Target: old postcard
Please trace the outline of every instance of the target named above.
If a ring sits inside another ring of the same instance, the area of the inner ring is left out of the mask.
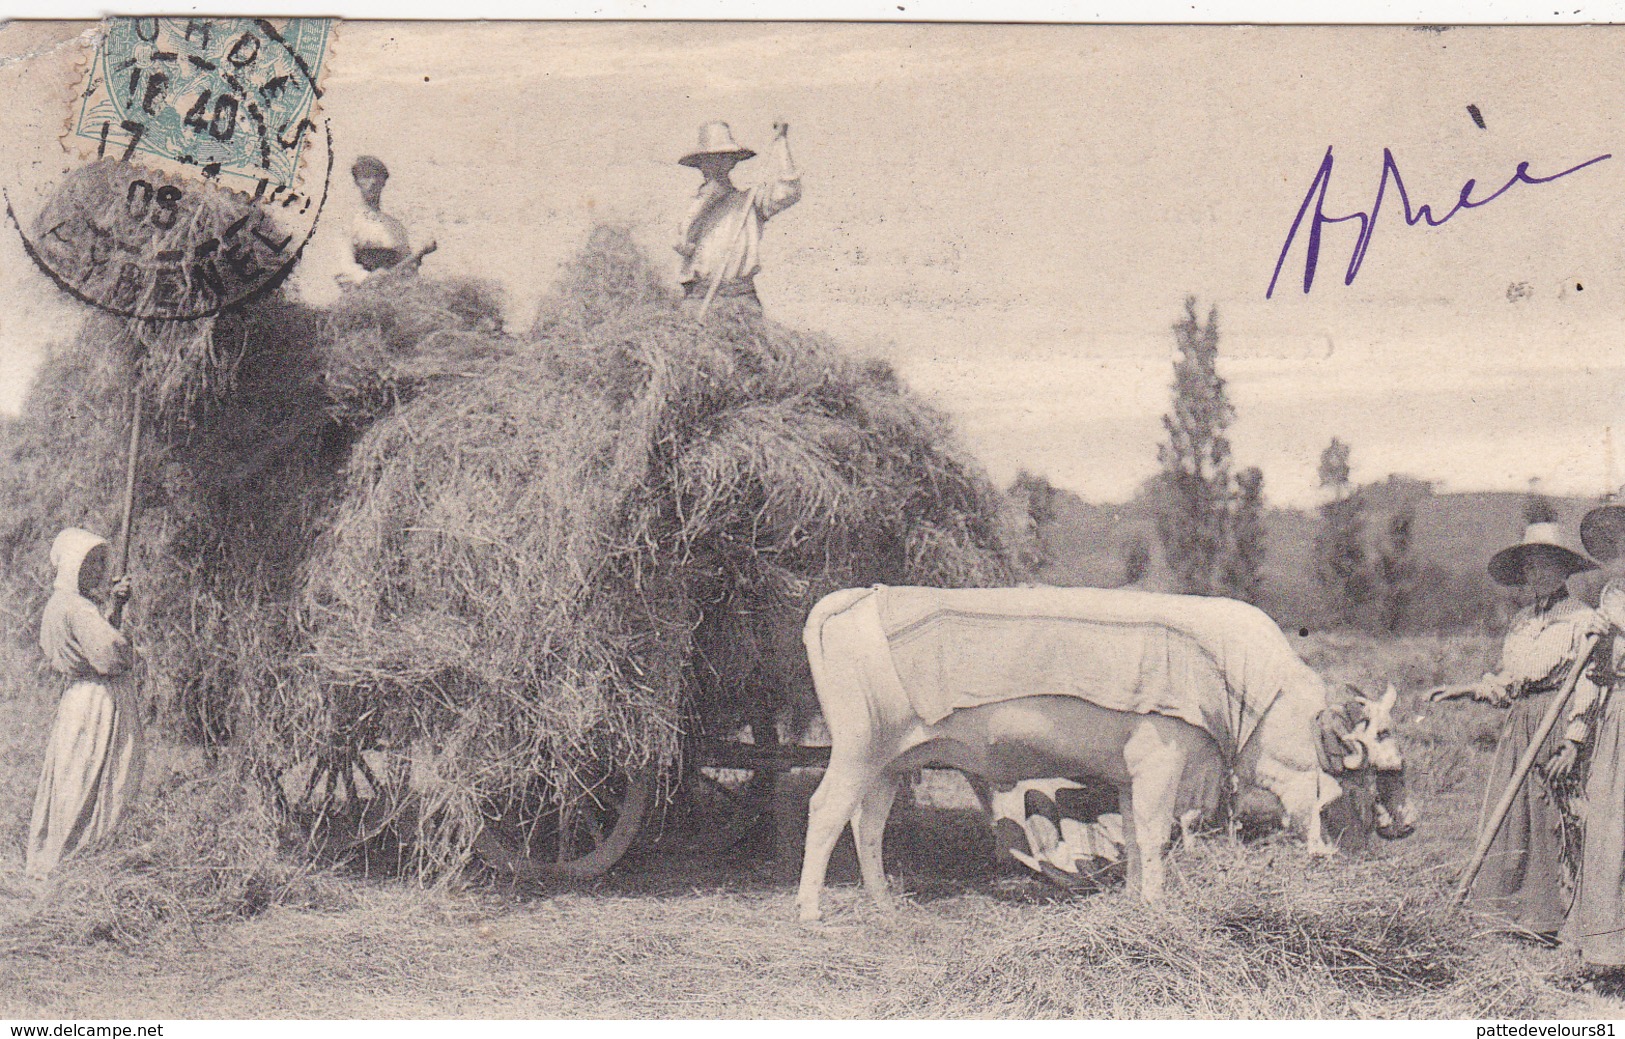
[[[1530,28],[348,21],[318,17],[158,16],[0,26],[0,696],[0,1014],[20,1022],[443,1018],[1591,1018],[1625,1017],[1625,467],[1614,440],[1625,397],[1625,79],[1613,28]]]

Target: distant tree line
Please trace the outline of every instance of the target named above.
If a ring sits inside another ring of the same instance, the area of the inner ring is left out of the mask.
[[[1141,489],[1141,506],[1149,509],[1170,585],[1189,594],[1229,596],[1251,602],[1294,622],[1388,634],[1479,630],[1504,624],[1508,600],[1481,572],[1462,572],[1421,556],[1417,546],[1418,509],[1435,493],[1432,484],[1394,474],[1382,483],[1360,486],[1352,480],[1352,448],[1335,437],[1320,456],[1318,474],[1324,498],[1317,510],[1311,547],[1313,602],[1288,601],[1264,578],[1268,537],[1263,471],[1253,465],[1234,472],[1228,429],[1237,416],[1219,372],[1219,327],[1216,307],[1201,320],[1195,297],[1188,297],[1182,318],[1172,326],[1176,346],[1170,409],[1161,420],[1166,440],[1158,446],[1159,473]],[[1053,542],[1045,532],[1066,522],[1058,518],[1063,496],[1045,477],[1023,471],[1009,489],[1018,561],[1035,578],[1066,561],[1051,558]],[[1123,582],[1133,583],[1146,574],[1151,563],[1149,545],[1135,532],[1123,546]],[[1526,523],[1555,519],[1552,503],[1532,490],[1524,511]]]
[[[1497,628],[1504,622],[1508,602],[1483,573],[1454,571],[1419,555],[1416,546],[1418,508],[1435,494],[1431,483],[1393,474],[1384,482],[1357,487],[1351,480],[1351,447],[1335,436],[1320,457],[1319,479],[1326,498],[1319,507],[1313,552],[1322,624],[1384,634],[1443,632]],[[1374,538],[1367,535],[1367,517],[1381,506],[1387,514]],[[1556,515],[1549,500],[1530,501],[1524,514]]]
[[[1231,446],[1226,432],[1236,414],[1217,369],[1219,338],[1217,309],[1210,308],[1205,322],[1199,321],[1195,297],[1185,299],[1185,316],[1173,326],[1176,343],[1171,411],[1161,419],[1167,439],[1158,449],[1160,472],[1152,486],[1157,533],[1169,567],[1188,594],[1225,595],[1257,603],[1262,589],[1262,568],[1265,556],[1263,471],[1253,466],[1231,474]]]

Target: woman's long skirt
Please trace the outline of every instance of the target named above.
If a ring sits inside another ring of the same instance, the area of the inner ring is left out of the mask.
[[[54,869],[64,858],[103,839],[115,829],[126,808],[139,792],[144,759],[141,721],[131,682],[127,681],[80,680],[70,685],[60,702],[49,739],[26,846],[26,871],[40,877]]]
[[[1574,904],[1562,933],[1563,942],[1577,949],[1586,964],[1609,967],[1625,966],[1625,698],[1623,689],[1610,696],[1596,725],[1585,786],[1584,841]]]
[[[1541,767],[1563,741],[1562,726],[1555,726],[1512,803],[1470,894],[1474,907],[1501,917],[1520,929],[1553,936],[1564,926],[1573,890],[1563,852],[1565,831],[1575,823],[1565,816],[1560,794],[1548,784]],[[1516,764],[1530,745],[1554,694],[1549,692],[1519,699],[1509,710],[1488,775],[1478,832],[1482,834],[1489,814],[1511,781]]]

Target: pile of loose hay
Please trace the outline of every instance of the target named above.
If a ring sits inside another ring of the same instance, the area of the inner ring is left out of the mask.
[[[207,329],[208,367],[187,369],[194,393],[164,396],[155,373],[186,368],[151,351],[139,363],[131,348],[131,322],[93,314],[73,342],[54,347],[24,402],[23,413],[0,430],[0,627],[8,692],[32,703],[35,740],[8,753],[0,788],[9,791],[0,830],[18,845],[26,828],[45,733],[64,681],[45,669],[34,642],[52,578],[46,552],[58,528],[81,524],[111,537],[118,528],[132,385],[146,390],[148,432],[142,448],[131,564],[136,589],[126,620],[141,655],[140,688],[158,718],[149,744],[162,755],[164,739],[203,744],[215,766],[149,783],[112,845],[69,862],[0,934],[0,945],[10,951],[42,951],[62,942],[139,941],[202,924],[252,914],[267,904],[303,904],[320,879],[283,861],[260,741],[278,737],[251,709],[273,689],[296,684],[307,640],[294,611],[305,558],[332,507],[356,428],[336,414],[326,374],[337,322],[366,335],[368,320],[345,303],[321,313],[272,294],[212,321]],[[398,287],[393,321],[430,313],[427,336],[448,323],[469,327],[477,319],[446,311],[440,301],[459,290],[423,283]],[[147,338],[146,343],[188,350],[187,344]]]
[[[140,387],[146,405],[131,563],[136,592],[126,616],[142,658],[141,689],[161,722],[154,736],[204,744],[213,752],[235,743],[245,760],[258,766],[271,756],[254,745],[278,736],[252,709],[271,689],[297,684],[307,640],[294,610],[306,555],[330,514],[352,441],[370,418],[343,387],[366,342],[381,344],[374,367],[403,363],[426,340],[463,330],[494,327],[501,307],[483,287],[398,278],[382,311],[364,291],[320,312],[271,292],[209,321],[166,325],[92,312],[74,341],[53,346],[18,416],[0,434],[0,634],[7,642],[8,684],[40,692],[38,712],[48,717],[63,681],[45,670],[34,643],[51,580],[46,551],[57,529],[85,525],[111,538],[118,528],[132,387]],[[40,748],[9,758],[3,787],[30,795],[8,799],[3,831],[20,837],[25,827]],[[164,802],[176,821],[212,825],[219,800],[169,798]],[[172,874],[137,870],[146,883]],[[277,843],[267,832],[264,849],[275,855]],[[404,388],[408,378],[391,370],[389,378]],[[76,190],[75,205],[95,197]]]
[[[1277,841],[1248,847],[1220,840],[1200,842],[1194,853],[1174,853],[1174,882],[1166,905],[1152,906],[1118,895],[1083,899],[1039,913],[1011,911],[982,937],[909,992],[907,1004],[877,1007],[877,1016],[954,1017],[974,1008],[990,1016],[1111,1018],[1404,1017],[1533,1017],[1552,1011],[1551,995],[1527,969],[1508,968],[1517,949],[1483,940],[1450,901],[1450,873],[1411,857],[1357,861],[1334,859],[1303,869],[1301,845]]]
[[[306,641],[291,607],[299,595],[305,558],[332,511],[352,442],[376,412],[389,408],[366,397],[397,399],[420,377],[410,361],[424,346],[475,328],[490,328],[501,308],[482,287],[400,279],[385,309],[368,292],[356,292],[321,312],[272,293],[210,321],[203,346],[169,343],[179,353],[208,356],[208,366],[189,369],[190,395],[165,397],[155,375],[187,366],[180,358],[151,351],[138,360],[130,344],[146,323],[92,314],[74,342],[53,350],[0,444],[7,465],[0,475],[0,623],[11,640],[30,645],[52,580],[45,553],[57,529],[70,524],[90,527],[111,538],[118,528],[132,385],[144,389],[148,427],[140,458],[132,563],[137,589],[128,616],[148,666],[145,688],[174,732],[216,743],[258,731],[255,718],[242,726],[239,714],[258,700],[258,687],[293,682]]]
[[[680,311],[622,235],[601,229],[568,272],[530,343],[464,350],[464,371],[438,374],[369,428],[354,447],[339,509],[310,561],[303,605],[316,685],[289,689],[261,708],[282,735],[288,759],[348,742],[391,751],[400,761],[431,746],[433,775],[417,818],[432,869],[459,862],[484,817],[506,816],[523,826],[593,799],[612,777],[651,773],[671,779],[690,735],[722,735],[749,723],[755,733],[810,712],[811,695],[798,628],[813,600],[838,586],[878,582],[959,585],[1009,579],[998,531],[996,491],[954,449],[946,421],[909,395],[884,366],[857,363],[825,341],[754,319],[719,316],[703,327]]]
[[[192,767],[167,772],[149,784],[110,843],[69,859],[29,899],[8,903],[1,898],[0,956],[51,955],[64,946],[112,943],[130,946],[176,933],[195,932],[199,926],[254,916],[273,905],[331,909],[345,907],[350,899],[326,871],[293,865],[279,855],[278,820],[260,785],[234,767]]]
[[[130,384],[148,387],[154,427],[143,454],[131,621],[147,660],[145,688],[171,731],[216,747],[233,743],[267,780],[310,758],[375,748],[387,754],[386,775],[412,777],[420,867],[440,874],[465,861],[482,819],[503,816],[525,823],[592,800],[606,777],[649,771],[672,782],[689,738],[800,724],[813,707],[798,627],[812,601],[834,587],[883,581],[954,585],[1008,581],[994,489],[954,448],[946,420],[908,394],[884,365],[854,361],[828,342],[757,320],[717,318],[703,328],[684,315],[626,234],[600,229],[565,273],[529,337],[503,333],[500,301],[487,286],[394,276],[376,279],[319,312],[272,294],[214,320],[203,345],[169,342],[175,356],[133,359],[126,323],[93,317],[77,343],[51,357],[3,445],[13,464],[0,478],[0,598],[6,636],[28,644],[50,582],[43,549],[63,524],[115,529]]]

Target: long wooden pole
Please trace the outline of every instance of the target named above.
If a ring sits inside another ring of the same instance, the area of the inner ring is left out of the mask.
[[[141,438],[142,434],[143,406],[141,389],[138,382],[131,390],[131,416],[119,543],[119,558],[116,576],[122,578],[128,574],[131,546],[135,490]]]
[[[1593,638],[1585,653],[1568,677],[1542,718],[1538,728],[1516,766],[1508,785],[1487,820],[1472,858],[1462,876],[1455,893],[1457,903],[1465,902],[1512,804],[1548,737],[1569,701],[1583,673],[1590,664],[1600,640]]]

